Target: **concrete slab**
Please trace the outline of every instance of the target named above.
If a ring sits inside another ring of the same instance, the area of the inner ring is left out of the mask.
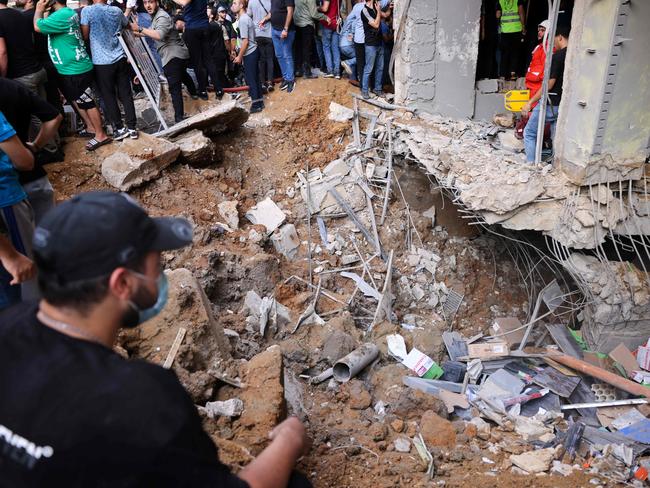
[[[484,94],[477,90],[475,98],[474,114],[473,119],[476,120],[480,120],[492,122],[495,114],[501,113],[505,110],[504,105],[504,94],[498,93]]]
[[[263,225],[269,233],[274,231],[285,221],[286,216],[282,211],[269,197],[264,200],[259,202],[246,213],[246,217],[251,223]]]
[[[186,119],[181,122],[170,127],[166,130],[157,133],[156,136],[170,138],[195,129],[200,129],[215,134],[238,128],[246,122],[249,116],[249,111],[235,100],[220,103],[200,113]]]

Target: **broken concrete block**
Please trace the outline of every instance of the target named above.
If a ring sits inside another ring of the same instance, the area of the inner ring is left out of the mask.
[[[534,474],[548,471],[555,455],[555,448],[547,448],[528,452],[518,455],[511,455],[510,459],[513,464],[528,473]]]
[[[473,120],[483,120],[488,122],[492,121],[495,114],[504,111],[504,98],[503,94],[499,93],[484,94],[479,91],[476,91],[474,114]]]
[[[175,161],[180,153],[180,149],[177,145],[165,140],[141,132],[140,138],[136,140],[126,140],[122,144],[119,151],[112,154],[103,161],[101,170],[104,178],[110,185],[122,191],[127,191],[159,176],[162,170]]]
[[[264,200],[259,202],[246,213],[246,217],[251,223],[263,225],[269,233],[274,231],[285,221],[286,216],[274,202],[269,197]]]
[[[230,228],[234,230],[238,229],[239,225],[239,218],[237,209],[238,201],[226,201],[218,204],[218,208],[220,215],[224,218],[225,222]]]
[[[504,113],[499,113],[494,116],[493,121],[495,125],[506,128],[513,128],[515,125],[515,118],[514,113],[510,112]]]
[[[517,139],[513,131],[506,131],[498,133],[498,138],[502,149],[518,153],[524,151],[524,144],[523,140]]]
[[[350,120],[354,117],[354,111],[349,108],[332,101],[329,107],[329,112],[328,119],[337,122],[346,122]]]
[[[194,167],[202,167],[213,163],[215,154],[216,146],[212,140],[204,135],[202,131],[198,130],[192,130],[174,139],[174,143],[180,147],[180,156],[182,161]]]
[[[207,109],[172,126],[165,130],[159,132],[155,135],[159,137],[173,137],[183,133],[188,132],[194,129],[199,129],[212,134],[216,134],[236,129],[246,122],[249,116],[249,111],[235,100],[223,102],[211,106]]]
[[[485,94],[495,93],[499,91],[499,86],[498,79],[485,79],[479,80],[476,84],[476,88],[480,93]]]
[[[521,436],[526,441],[540,440],[541,437],[552,432],[552,428],[545,426],[543,422],[535,419],[521,416],[517,416],[515,419],[515,432]]]
[[[247,292],[245,297],[244,304],[242,309],[242,313],[248,316],[249,315],[259,316],[261,312],[262,299],[255,291],[251,290]]]
[[[240,416],[244,408],[244,403],[238,397],[224,401],[207,402],[204,408],[208,416],[212,419],[218,416],[232,417],[236,417]]]
[[[271,240],[277,252],[292,260],[296,257],[300,242],[294,224],[285,224],[273,233]]]
[[[394,444],[395,451],[405,453],[409,453],[411,449],[411,443],[409,439],[404,437],[397,437],[399,438],[395,439]]]

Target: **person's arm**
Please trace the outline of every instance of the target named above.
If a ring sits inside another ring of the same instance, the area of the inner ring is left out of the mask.
[[[26,145],[34,152],[37,152],[43,148],[45,144],[54,139],[60,125],[63,119],[63,115],[59,114],[53,119],[42,122],[38,134],[32,142]]]
[[[521,110],[521,115],[527,116],[530,112],[533,105],[541,99],[543,89],[542,91],[541,87],[529,100],[524,106]],[[549,92],[554,86],[557,79],[554,78],[549,79],[548,88]]]
[[[34,157],[32,153],[20,140],[16,134],[1,142],[0,143],[0,148],[9,158],[16,169],[23,171],[31,171],[34,167]]]
[[[523,4],[519,4],[518,7],[518,13],[522,27],[522,35],[526,35],[527,32],[526,27],[525,12]]]
[[[240,48],[239,53],[235,58],[233,62],[237,64],[241,64],[243,60],[244,53],[245,53],[248,47],[249,43],[249,39],[247,38],[242,38],[242,40]]]
[[[16,250],[8,239],[0,234],[0,262],[4,268],[12,277],[11,285],[17,285],[33,278],[36,273],[36,268],[33,262],[28,258]]]
[[[315,21],[326,21],[329,26],[331,22],[328,16],[321,12],[319,10],[317,7],[315,2],[308,2],[309,13],[311,18]]]
[[[180,6],[184,7],[192,2],[190,1],[192,0],[173,0],[173,2]]]
[[[379,8],[379,4],[375,0],[375,5],[374,5],[377,12],[376,18],[372,20],[369,16],[368,11],[364,9],[363,14],[364,16],[365,14],[368,21],[368,24],[375,29],[379,29],[380,28],[381,20],[381,11]]]
[[[6,77],[7,73],[8,65],[8,56],[6,47],[6,43],[4,37],[0,37],[0,77]]]
[[[289,29],[292,21],[293,16],[294,8],[293,6],[287,6],[287,13],[284,25],[284,28],[281,34],[281,38],[286,39],[288,36]]]
[[[264,451],[241,471],[237,476],[247,482],[251,488],[282,488],[286,487],[297,460],[307,448],[308,442],[303,424],[296,418],[292,417],[279,424],[272,432],[270,436],[272,442]]]
[[[138,34],[135,35],[148,37],[157,41],[160,41],[166,38],[173,27],[171,18],[166,16],[163,19],[157,20],[156,25],[152,24],[151,28],[143,28],[138,25],[137,20],[135,20],[129,24],[130,30]]]

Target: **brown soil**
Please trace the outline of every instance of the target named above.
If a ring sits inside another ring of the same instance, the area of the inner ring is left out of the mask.
[[[504,463],[510,452],[489,453],[489,441],[469,437],[454,423],[457,435],[453,447],[433,448],[438,474],[429,482],[424,465],[414,448],[408,454],[394,451],[394,439],[415,434],[425,410],[444,415],[444,407],[435,399],[400,386],[407,369],[385,356],[357,380],[341,387],[309,386],[298,375],[318,373],[327,367],[323,355],[328,338],[336,333],[352,344],[364,341],[362,327],[349,315],[331,318],[325,326],[302,326],[294,336],[283,330],[269,332],[266,339],[248,331],[240,308],[246,292],[254,288],[260,295],[272,293],[298,317],[310,302],[312,294],[296,281],[282,284],[292,274],[308,279],[305,244],[300,246],[300,258],[290,262],[276,254],[269,242],[259,246],[247,238],[252,227],[244,218],[245,211],[270,194],[296,227],[301,240],[307,240],[306,211],[298,192],[290,199],[285,190],[295,184],[297,170],[322,167],[338,157],[350,140],[350,124],[330,122],[327,117],[330,100],[349,106],[351,86],[338,80],[300,81],[292,95],[277,91],[268,98],[266,110],[253,119],[270,119],[270,126],[222,134],[215,139],[220,149],[220,159],[198,169],[176,163],[162,173],[161,177],[130,192],[154,215],[184,215],[196,225],[194,247],[165,256],[169,268],[185,267],[191,270],[204,287],[220,324],[241,336],[233,342],[234,356],[248,360],[274,343],[281,347],[286,370],[284,380],[287,389],[287,374],[300,384],[301,397],[288,400],[288,411],[304,420],[315,443],[311,452],[299,465],[318,487],[450,486],[455,487],[565,487],[590,486],[588,474],[575,474],[569,477],[513,475]],[[469,336],[486,330],[495,316],[514,315],[524,319],[527,298],[509,256],[494,241],[463,224],[448,207],[443,211],[441,198],[414,168],[401,167],[406,187],[438,208],[440,230],[433,231],[430,220],[420,215],[426,208],[410,205],[424,247],[442,256],[436,278],[465,296],[453,327]],[[100,174],[101,161],[121,145],[117,142],[89,154],[83,150],[83,140],[69,139],[66,146],[66,161],[47,167],[59,201],[80,192],[109,188]],[[379,342],[383,335],[397,331],[404,335],[409,346],[416,345],[437,360],[445,358],[440,334],[449,326],[434,313],[410,306],[411,298],[398,296],[394,308],[400,321],[406,313],[423,315],[426,330],[410,332],[388,323],[376,327],[370,339]],[[206,428],[220,445],[222,458],[236,468],[248,462],[259,447],[246,432],[241,420],[205,420]],[[405,263],[405,203],[398,197],[391,203],[387,221],[379,231],[385,248],[395,250],[394,284],[403,274],[410,276],[412,270]],[[222,219],[216,205],[225,200],[239,201],[240,230],[224,235],[214,225]],[[352,282],[332,273],[322,280],[322,286],[345,301],[353,291]],[[223,386],[212,394],[212,400],[241,396],[236,388]],[[341,306],[321,297],[317,309],[322,315]],[[380,399],[392,406],[384,418],[378,418],[373,408]],[[337,268],[337,258],[324,253],[318,257]],[[499,437],[518,442],[514,435],[494,429]],[[372,261],[376,273],[386,272],[379,260]],[[320,244],[317,226],[312,223],[312,239]],[[190,102],[187,112],[197,112],[202,105]],[[161,336],[161,347],[168,348],[171,337]],[[511,452],[520,452],[533,448],[516,445]],[[342,227],[337,229],[347,240],[349,231]],[[483,464],[482,457],[489,457],[496,464]],[[328,221],[328,231],[334,231],[337,225]],[[137,346],[127,345],[131,353],[137,353]],[[389,425],[403,425],[403,433]],[[277,391],[270,393],[276,402]]]

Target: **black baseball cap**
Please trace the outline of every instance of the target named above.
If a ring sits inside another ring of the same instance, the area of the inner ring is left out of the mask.
[[[116,268],[130,263],[151,251],[161,251],[177,249],[192,244],[192,225],[186,219],[169,217],[153,218],[132,198],[126,194],[105,191],[79,194],[50,210],[35,229],[33,241],[34,258],[42,278],[56,280],[60,283],[67,283],[109,275]]]

